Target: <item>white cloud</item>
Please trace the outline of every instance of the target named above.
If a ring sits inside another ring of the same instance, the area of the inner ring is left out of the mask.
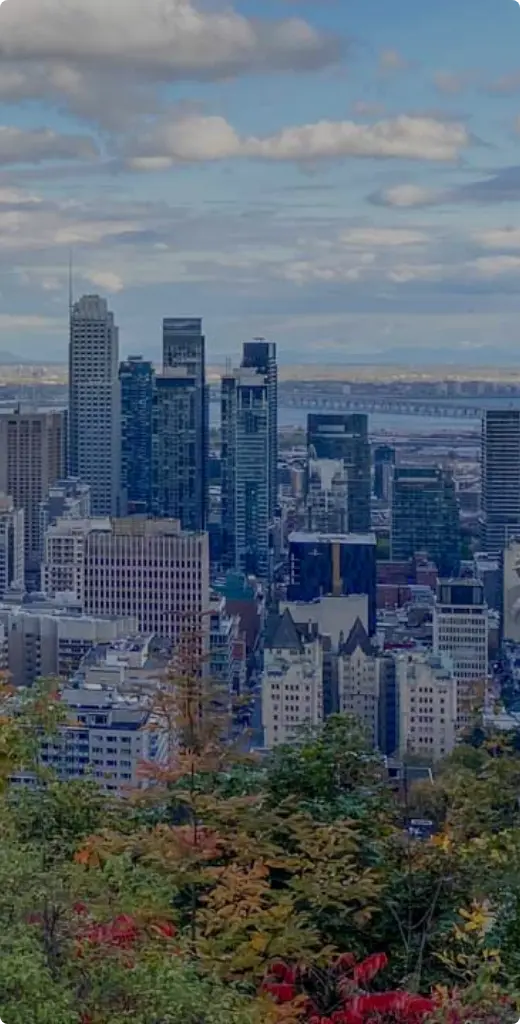
[[[118,67],[137,73],[142,72],[167,80],[186,78],[215,79],[237,73],[282,68],[321,67],[339,56],[338,42],[317,31],[302,19],[296,17],[273,21],[250,19],[229,7],[218,10],[205,10],[189,0],[150,0],[128,4],[127,0],[90,0],[87,5],[81,0],[16,0],[5,5],[2,11],[2,27],[0,51],[4,73],[9,71],[7,62],[56,62],[64,66],[89,63],[113,72]]]
[[[343,244],[351,246],[387,247],[414,245],[422,244],[428,241],[428,236],[422,232],[397,228],[362,228],[349,230],[340,234],[339,239]]]
[[[468,266],[475,269],[479,275],[488,278],[493,278],[507,274],[518,274],[520,271],[520,257],[502,254],[497,256],[480,257],[470,262]]]
[[[401,184],[381,190],[370,197],[372,201],[378,205],[389,206],[399,208],[408,208],[421,207],[429,205],[434,205],[441,202],[443,193],[433,189],[412,184]]]
[[[125,289],[124,283],[121,277],[116,273],[109,271],[84,271],[82,275],[84,279],[88,281],[96,287],[111,294],[115,294]]]
[[[49,129],[24,130],[13,126],[0,126],[0,164],[37,163],[45,161],[68,160],[91,160],[96,158],[97,151],[92,139],[86,136],[59,134]]]
[[[396,72],[408,70],[412,67],[412,64],[395,49],[386,49],[381,52],[379,59],[379,66],[382,71],[389,72]]]
[[[520,228],[506,227],[506,228],[490,230],[474,234],[473,239],[477,244],[485,248],[496,249],[511,249],[515,250],[520,248]]]
[[[210,161],[242,157],[276,161],[309,162],[346,157],[387,158],[439,161],[455,161],[471,141],[465,126],[453,122],[443,123],[435,119],[410,117],[405,115],[371,124],[361,124],[349,121],[336,122],[326,121],[285,128],[275,135],[260,138],[252,136],[241,138],[223,117],[182,116],[170,122],[159,120],[149,133],[135,144],[137,151],[130,153],[128,164],[135,169],[164,169],[167,158],[172,165],[177,162]]]

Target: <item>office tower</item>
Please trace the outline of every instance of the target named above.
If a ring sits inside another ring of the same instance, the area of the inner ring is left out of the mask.
[[[368,634],[373,637],[376,627],[376,538],[374,534],[345,534],[341,535],[295,532],[289,536],[289,576],[288,601],[313,601],[322,596],[368,595]]]
[[[387,445],[380,445],[375,448],[373,453],[374,473],[374,494],[377,499],[387,501],[389,500],[390,496],[392,473],[396,455],[395,448]]]
[[[501,604],[502,618],[502,639],[520,645],[520,537],[509,541],[503,556],[503,578],[502,585],[503,591]]]
[[[11,497],[0,494],[0,601],[10,589],[23,591],[25,580],[25,549],[24,526],[24,509],[16,509]]]
[[[58,481],[50,487],[46,497],[40,504],[39,511],[39,526],[41,542],[41,558],[43,558],[44,540],[47,529],[59,519],[66,518],[84,519],[89,517],[91,511],[90,486],[74,478],[71,477]]]
[[[303,726],[318,726],[323,721],[323,647],[322,640],[311,624],[296,624],[290,612],[287,608],[281,615],[276,613],[267,620],[264,647],[264,668],[262,678],[262,723],[264,731],[264,746],[269,749],[296,740]]]
[[[96,515],[118,515],[120,503],[120,478],[121,410],[119,376],[119,348],[118,329],[105,300],[96,295],[86,295],[72,306],[70,319],[69,366],[69,473],[90,485],[92,513]]]
[[[407,561],[420,552],[425,552],[435,563],[441,576],[457,576],[460,565],[460,518],[454,483],[451,474],[439,467],[424,468],[408,467],[396,467],[393,475],[391,501],[391,556],[393,561]]]
[[[487,410],[483,418],[482,431],[482,500],[481,504],[482,520],[482,544],[485,551],[491,554],[501,554],[507,544],[509,537],[520,532],[520,409],[503,409],[501,410]]]
[[[243,344],[242,369],[253,369],[264,378],[267,391],[269,442],[269,519],[272,523],[278,502],[278,376],[276,344],[259,338]]]
[[[139,356],[132,356],[120,363],[119,374],[121,393],[121,497],[122,511],[128,514],[152,514],[152,455],[153,413],[155,382],[155,372],[152,364]]]
[[[227,555],[227,564],[245,573],[267,579],[270,574],[270,537],[271,521],[269,513],[272,496],[270,489],[272,483],[271,462],[273,447],[271,432],[272,416],[270,386],[265,373],[249,368],[240,368],[224,378],[222,384],[222,520]]]
[[[468,725],[474,712],[484,703],[488,673],[488,642],[489,622],[488,609],[484,599],[484,588],[479,580],[464,578],[455,580],[439,579],[436,602],[433,614],[433,648],[435,654],[448,654],[452,660],[454,676],[457,683],[457,721],[459,729]]]
[[[408,754],[425,755],[429,760],[437,761],[453,752],[456,739],[457,685],[449,657],[422,653],[406,654],[396,656],[396,679],[398,699],[399,727],[399,752],[402,757]]]
[[[181,531],[178,520],[114,519],[85,533],[83,610],[92,615],[104,614],[134,617],[141,633],[154,634],[176,640],[184,633],[197,633],[201,651],[205,649],[209,627],[206,615],[209,607],[209,561],[208,538],[206,533],[188,533]]]
[[[0,412],[0,450],[3,454],[0,464],[0,493],[12,496],[15,508],[24,510],[25,548],[25,570],[27,581],[31,583],[38,577],[41,554],[40,504],[46,497],[50,487],[64,476],[66,448],[66,410],[24,410],[19,406],[12,412]]]
[[[342,460],[322,459],[312,459],[308,459],[306,489],[306,527],[311,531],[327,533],[346,533],[347,527],[348,485],[346,471]]]
[[[371,460],[368,433],[368,417],[364,414],[349,414],[331,413],[329,414],[309,414],[307,421],[307,445],[310,456],[319,459],[341,459],[345,467],[347,478],[348,515],[347,532],[354,533],[365,533],[371,530]]]
[[[209,391],[206,384],[205,338],[202,332],[202,320],[197,318],[165,318],[163,322],[163,371],[183,371],[187,380],[192,381],[194,393],[190,401],[192,408],[189,425],[186,425],[183,440],[184,451],[179,450],[179,457],[187,465],[186,472],[188,479],[195,480],[195,491],[189,498],[188,522],[183,521],[184,510],[175,513],[175,517],[180,519],[183,529],[202,530],[206,528],[208,504],[209,414]]]
[[[195,376],[188,376],[186,366],[167,370],[156,377],[154,400],[153,496],[153,512],[156,517],[178,519],[185,530],[197,531],[200,527],[202,513],[201,462],[202,452],[200,434],[200,389]]]
[[[100,517],[96,518],[92,517],[81,519],[73,517],[58,519],[48,527],[44,534],[43,547],[43,558],[41,568],[41,590],[50,600],[66,594],[68,599],[81,608],[84,602],[85,580],[85,539],[88,533],[94,530],[110,529],[110,519]]]
[[[372,748],[379,746],[379,706],[380,684],[379,676],[380,660],[377,650],[372,643],[360,619],[357,619],[346,640],[340,647],[338,658],[338,701],[340,713],[354,716],[362,727]]]

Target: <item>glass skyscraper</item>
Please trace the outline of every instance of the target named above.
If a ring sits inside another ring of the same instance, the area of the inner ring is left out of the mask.
[[[391,501],[391,556],[393,561],[407,561],[420,552],[425,552],[436,565],[441,576],[457,576],[460,568],[461,545],[460,516],[453,479],[451,474],[439,467],[395,467],[393,475]]]
[[[121,475],[122,509],[125,514],[150,514],[152,510],[152,437],[155,376],[153,364],[139,356],[131,356],[120,364],[119,375],[121,390]]]
[[[332,413],[328,414],[309,414],[307,421],[307,445],[310,457],[320,459],[343,460],[347,478],[347,528],[349,533],[367,533],[371,527],[371,459],[368,432],[368,418],[366,414],[351,414]]]

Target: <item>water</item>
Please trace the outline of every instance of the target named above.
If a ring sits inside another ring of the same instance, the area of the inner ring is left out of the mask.
[[[415,415],[403,415],[387,413],[369,413],[369,430],[372,435],[383,433],[410,435],[438,433],[442,431],[452,434],[458,434],[473,431],[479,435],[482,421],[478,418],[448,417],[430,417]],[[301,408],[286,407],[282,405],[278,410],[278,420],[279,428],[306,427],[308,410]],[[220,427],[220,409],[218,404],[212,402],[210,419],[212,427]]]

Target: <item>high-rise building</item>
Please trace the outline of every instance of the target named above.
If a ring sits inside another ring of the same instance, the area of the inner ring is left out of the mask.
[[[183,529],[194,531],[200,529],[202,511],[201,472],[201,460],[202,455],[199,418],[200,390],[196,377],[188,374],[186,366],[167,370],[156,377],[154,405],[153,494],[153,512],[156,517],[178,519]]]
[[[368,432],[368,417],[364,414],[351,414],[331,413],[329,414],[309,414],[307,421],[307,446],[311,457],[319,459],[341,459],[345,467],[347,478],[348,515],[347,532],[354,533],[365,533],[371,530],[371,459]]]
[[[468,578],[454,579],[439,579],[436,602],[433,613],[433,652],[439,655],[446,654],[451,658],[457,686],[457,722],[460,729],[466,726],[475,712],[483,704],[487,692],[489,615],[485,601],[483,584],[479,580]]]
[[[502,636],[505,641],[509,641],[516,644],[520,644],[520,530],[519,537],[510,540],[504,552],[503,559],[503,570],[501,610],[502,614]]]
[[[24,509],[16,509],[11,497],[0,494],[0,600],[2,600],[10,589],[23,591],[25,582],[25,551],[24,528]]]
[[[374,496],[380,500],[388,501],[390,496],[392,473],[393,466],[395,465],[396,452],[394,448],[388,445],[381,445],[374,448],[373,454],[374,472]]]
[[[84,519],[90,517],[90,486],[73,477],[58,481],[50,487],[47,496],[40,504],[39,512],[41,547],[41,559],[43,559],[45,534],[49,527],[59,519],[64,518]]]
[[[206,617],[209,606],[209,550],[207,533],[188,533],[181,530],[178,521],[134,518],[115,519],[85,534],[85,570],[83,608],[86,613],[94,615],[104,614],[135,617],[140,633],[154,634],[175,640],[184,633],[194,631],[200,638],[201,649],[205,644],[210,629]]]
[[[436,564],[440,575],[457,576],[460,564],[460,517],[454,483],[451,474],[439,467],[396,467],[393,475],[391,501],[391,557],[393,561],[407,561],[420,552],[425,552]]]
[[[268,384],[265,374],[249,368],[241,368],[224,378],[222,388],[222,518],[229,565],[241,571],[267,580],[270,572],[270,543],[271,461],[273,448],[270,427],[272,420]]]
[[[425,755],[433,761],[437,761],[451,753],[455,745],[457,705],[457,686],[449,656],[420,653],[406,653],[396,657],[396,676],[399,718],[399,751],[402,757],[407,754]]]
[[[0,450],[3,454],[0,464],[0,493],[12,496],[15,508],[24,510],[25,544],[25,570],[28,581],[38,576],[41,555],[40,504],[46,497],[50,487],[64,476],[66,447],[66,431],[67,419],[65,410],[24,410],[19,406],[12,412],[0,412]]]
[[[121,481],[122,511],[128,514],[152,514],[152,450],[155,373],[152,363],[139,356],[131,356],[120,364],[119,373],[121,392]]]
[[[276,344],[260,338],[243,344],[242,369],[253,369],[264,378],[267,392],[269,445],[269,519],[272,523],[278,502],[278,376]]]
[[[264,670],[262,680],[262,723],[264,731],[264,746],[269,749],[296,739],[303,726],[318,726],[323,721],[323,643],[312,624],[296,624],[290,612],[287,608],[281,615],[275,614],[267,620],[264,650]]]
[[[502,554],[510,537],[520,532],[520,409],[507,409],[487,410],[483,418],[482,433],[482,501],[481,505],[482,519],[482,544],[485,551],[491,554]]]
[[[105,300],[96,295],[86,295],[72,306],[70,320],[69,365],[69,472],[91,486],[91,512],[95,515],[118,515],[121,497],[120,488],[121,402],[119,378],[119,348],[118,329]]]
[[[182,446],[179,438],[179,456],[187,466],[187,477],[194,480],[195,490],[189,501],[190,510],[186,522],[184,508],[175,513],[175,517],[180,519],[183,529],[204,530],[207,522],[208,506],[209,413],[209,392],[206,382],[205,338],[202,332],[202,320],[198,318],[164,318],[163,323],[163,371],[181,371],[186,379],[194,382],[188,386],[193,389],[193,395],[190,399],[190,421],[183,430]]]
[[[327,533],[345,533],[347,529],[348,485],[346,471],[342,460],[322,459],[309,459],[307,468],[306,493],[306,526],[311,531]]]
[[[339,597],[343,595],[366,595],[368,600],[368,616],[367,631],[370,637],[374,635],[376,627],[377,599],[376,558],[376,538],[374,534],[327,534],[296,532],[289,535],[289,575],[288,600],[309,602],[328,595]]]

